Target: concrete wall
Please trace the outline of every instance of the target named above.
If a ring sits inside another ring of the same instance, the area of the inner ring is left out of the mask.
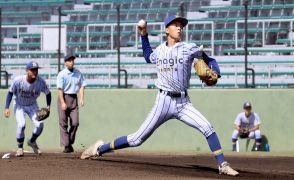
[[[294,90],[277,89],[255,90],[219,90],[189,90],[191,100],[196,108],[205,115],[214,126],[222,144],[224,150],[231,150],[231,136],[235,116],[242,110],[242,105],[245,100],[251,101],[253,105],[253,110],[259,114],[262,122],[261,131],[268,139],[272,152],[294,152],[294,144],[292,141],[294,138]],[[80,127],[77,134],[77,140],[75,144],[75,149],[81,149],[83,145],[87,146],[99,138],[108,141],[118,136],[125,135],[135,132],[139,127],[151,109],[155,100],[157,90],[86,90],[86,106],[80,109]],[[137,150],[160,151],[183,151],[187,152],[198,151],[208,151],[209,149],[205,139],[202,134],[180,122],[176,120],[172,120],[161,126],[141,147],[136,148]],[[57,92],[53,91],[53,95],[52,110],[50,118],[46,120],[44,132],[38,140],[39,146],[43,149],[60,150],[59,143],[59,129],[56,106]],[[0,150],[11,150],[16,149],[15,135],[16,123],[14,115],[7,119],[1,114],[0,127]],[[0,109],[2,114],[5,102],[5,98],[7,91],[0,91]],[[26,137],[31,136],[32,124],[28,118],[27,122]],[[41,95],[39,106],[45,105],[45,96]]]

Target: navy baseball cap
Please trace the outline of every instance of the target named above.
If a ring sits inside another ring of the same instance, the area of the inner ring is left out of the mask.
[[[73,55],[67,55],[64,57],[64,61],[67,61],[73,58],[74,59],[77,57]]]
[[[172,22],[176,21],[181,23],[184,28],[188,23],[188,20],[187,19],[180,16],[172,15],[168,17],[164,20],[165,27],[167,28]]]
[[[252,107],[251,103],[249,102],[245,102],[243,105],[243,109],[250,108]]]
[[[26,68],[27,70],[36,69],[40,68],[37,62],[34,62],[33,61],[29,62],[26,66]]]

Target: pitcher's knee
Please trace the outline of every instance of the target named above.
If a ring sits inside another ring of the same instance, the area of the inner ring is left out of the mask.
[[[134,141],[130,141],[129,144],[131,147],[135,147],[139,146],[144,142],[140,139],[138,139]]]
[[[137,138],[137,137],[133,135],[129,135],[128,137],[127,135],[127,139],[130,147],[136,147],[141,145],[144,141],[142,138]]]
[[[213,129],[212,125],[209,124],[205,126],[202,126],[202,132],[205,137],[208,137],[215,132],[214,127]]]

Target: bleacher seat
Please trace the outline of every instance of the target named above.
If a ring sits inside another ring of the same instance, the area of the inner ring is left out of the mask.
[[[36,5],[37,2],[37,5],[43,5],[48,6],[48,4],[60,4],[72,2],[75,0],[43,0],[39,1],[35,0],[24,0],[22,1],[0,1],[0,6],[8,6],[17,5],[21,6],[26,5]]]
[[[274,8],[281,9],[294,8],[294,4],[272,4],[270,5],[256,5],[248,6],[248,9],[276,9]],[[198,11],[211,11],[230,10],[240,10],[244,9],[244,6],[224,6],[220,7],[216,6],[216,7],[207,6],[203,6],[199,8],[198,7]]]
[[[286,48],[288,49],[284,48],[259,48],[253,49],[255,48],[249,48],[248,51],[250,53],[271,53],[269,52],[278,53],[290,53],[294,52],[294,48]],[[226,49],[225,48],[224,53],[239,54],[244,54],[245,50],[243,49]]]
[[[45,25],[57,25],[57,7],[62,6],[63,19],[62,24],[67,26],[67,52],[73,52],[84,61],[77,61],[76,65],[81,69],[89,80],[89,87],[98,88],[116,88],[117,72],[117,47],[116,34],[117,12],[116,7],[120,4],[121,32],[121,66],[128,70],[129,86],[143,88],[154,87],[155,70],[145,63],[141,47],[140,38],[136,38],[136,23],[143,18],[149,21],[148,31],[150,36],[150,44],[154,48],[167,38],[161,25],[164,18],[172,14],[180,14],[180,4],[183,3],[184,15],[189,19],[190,23],[184,33],[183,40],[205,45],[205,49],[214,48],[214,54],[217,60],[219,55],[244,55],[244,24],[238,23],[238,39],[235,33],[235,22],[239,20],[244,21],[244,7],[241,0],[225,1],[217,5],[211,0],[113,0],[40,0],[37,4],[35,0],[0,1],[3,12],[3,26],[28,24]],[[294,19],[294,2],[289,0],[281,1],[253,1],[249,2],[249,20],[260,20],[260,22],[248,23],[248,50],[250,55],[277,55],[286,56],[293,55],[294,48],[290,46],[293,33],[289,22]],[[3,29],[2,55],[4,62],[4,67],[8,69],[11,77],[19,73],[19,68],[23,68],[26,61],[37,58],[45,68],[39,74],[50,83],[50,87],[55,87],[55,81],[57,73],[57,51],[51,52],[41,51],[42,40],[40,31],[33,30],[29,28],[20,28],[18,35],[15,30]],[[268,56],[261,60],[262,59],[249,58],[248,65],[255,69],[256,81],[256,86],[265,88],[270,87],[286,87],[294,82],[293,77],[294,60],[279,58],[270,61]],[[222,78],[216,88],[229,88],[244,87],[244,62],[242,57],[236,56],[235,60],[220,61]],[[193,72],[191,83],[192,88],[200,88],[204,87]],[[91,51],[87,51],[87,37],[86,27],[90,24],[100,24],[99,27],[89,27],[89,47]],[[211,30],[212,22],[214,27],[213,36]],[[237,38],[238,49],[234,46]],[[19,42],[19,51],[15,50]],[[274,24],[267,20],[275,20]],[[287,22],[280,22],[280,20],[287,20]],[[136,57],[136,61],[129,60]],[[205,20],[211,22],[206,24]],[[263,34],[263,23],[265,30]],[[50,71],[46,68],[51,67]],[[129,23],[134,25],[125,25]]]

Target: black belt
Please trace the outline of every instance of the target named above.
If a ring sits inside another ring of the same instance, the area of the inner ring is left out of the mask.
[[[75,98],[77,98],[77,94],[68,94],[64,93],[64,96],[69,96]]]
[[[182,95],[182,94],[177,92],[165,91],[161,89],[159,89],[160,93],[162,92],[166,92],[167,95],[171,97],[181,97]],[[188,94],[186,90],[185,91],[185,93],[184,91],[185,98]]]

